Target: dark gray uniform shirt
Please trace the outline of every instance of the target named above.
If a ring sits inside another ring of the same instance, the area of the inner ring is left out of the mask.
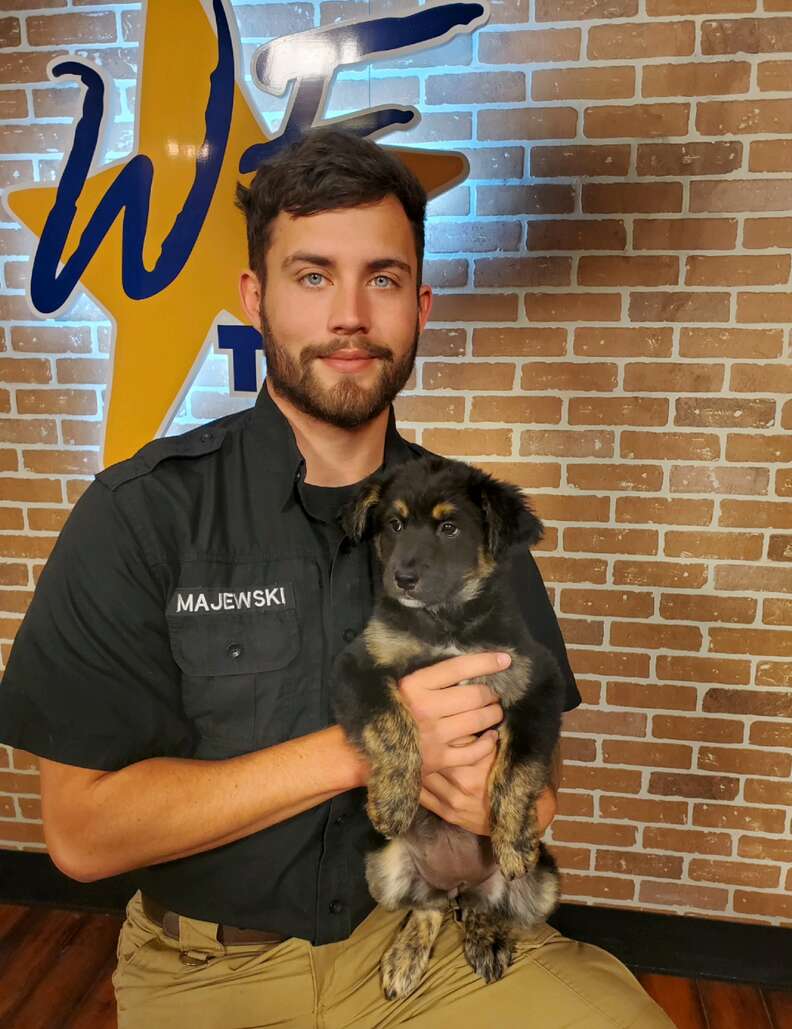
[[[331,724],[329,681],[333,658],[364,626],[372,609],[375,569],[369,544],[351,545],[334,519],[335,505],[349,493],[304,486],[304,463],[291,429],[263,387],[254,408],[177,437],[155,440],[130,459],[102,471],[75,507],[50,557],[14,646],[0,693],[0,741],[49,759],[86,768],[113,770],[156,756],[214,760],[232,757],[320,730]],[[137,886],[167,907],[190,917],[301,937],[319,945],[345,939],[374,906],[364,881],[363,860],[369,829],[364,810],[365,790],[352,790],[281,823],[217,849],[131,872]],[[515,596],[535,637],[553,650],[568,681],[567,708],[580,702],[560,632],[533,557],[526,548],[513,558]],[[398,436],[392,411],[383,455],[386,466],[420,457],[425,451]]]

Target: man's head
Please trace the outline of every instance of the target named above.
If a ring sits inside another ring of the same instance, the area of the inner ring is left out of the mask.
[[[421,283],[426,193],[413,174],[396,159],[374,143],[335,129],[315,130],[257,170],[250,187],[237,186],[237,204],[246,215],[250,269],[241,276],[242,299],[249,316],[262,330],[269,386],[301,410],[324,421],[346,428],[362,425],[383,411],[405,383],[412,368],[419,334],[428,317],[432,291]]]

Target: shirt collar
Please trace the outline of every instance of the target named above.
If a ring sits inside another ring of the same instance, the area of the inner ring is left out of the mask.
[[[257,443],[258,457],[271,472],[270,484],[280,509],[284,509],[294,494],[294,487],[305,473],[305,461],[297,445],[291,425],[270,396],[265,378],[253,409],[251,425],[252,434]],[[415,455],[409,444],[397,431],[395,413],[391,404],[385,438],[383,463],[381,467],[387,468],[405,461]]]

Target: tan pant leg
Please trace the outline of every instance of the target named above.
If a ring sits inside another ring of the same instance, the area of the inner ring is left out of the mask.
[[[296,1029],[314,1029],[315,993],[310,944],[294,939],[277,944],[223,946],[216,940],[216,924],[181,917],[179,941],[173,940],[144,915],[138,893],[130,900],[117,947],[118,963],[113,979],[118,1010],[118,1029],[260,1029],[274,1025]]]
[[[402,1001],[386,1001],[379,980],[379,958],[394,938],[403,916],[376,909],[347,941],[313,950],[319,996],[318,1029],[376,1029],[407,1023],[415,1029],[473,1029],[524,1027],[537,1029],[673,1029],[673,1024],[651,999],[624,965],[604,950],[567,939],[548,926],[520,937],[514,963],[501,981],[488,985],[469,968],[462,953],[462,929],[447,916],[434,946],[427,972],[416,993]]]

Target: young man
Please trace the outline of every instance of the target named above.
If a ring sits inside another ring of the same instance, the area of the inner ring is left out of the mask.
[[[240,277],[244,308],[263,334],[268,377],[254,409],[176,438],[157,439],[133,458],[102,472],[75,509],[45,570],[18,638],[0,694],[2,740],[40,756],[45,837],[54,862],[67,874],[84,882],[132,870],[139,889],[128,906],[114,979],[121,1029],[169,1025],[223,1029],[270,1025],[323,1026],[444,1025],[450,1016],[471,1025],[520,1024],[527,1015],[539,1026],[660,1026],[668,1023],[620,964],[601,951],[573,944],[545,926],[521,942],[514,965],[502,982],[487,987],[464,963],[458,926],[446,920],[422,987],[403,1002],[385,1002],[376,970],[402,916],[375,909],[363,876],[366,765],[330,718],[329,675],[334,656],[364,627],[371,608],[374,571],[369,547],[346,540],[336,520],[340,506],[369,474],[422,453],[397,435],[390,403],[409,377],[432,295],[421,282],[425,193],[410,173],[373,143],[327,130],[314,133],[260,171],[238,198],[247,218],[250,266]],[[502,711],[488,687],[457,684],[502,668],[495,653],[448,660],[404,678],[399,687],[421,730],[425,806],[474,832],[488,833],[487,779]],[[557,624],[530,552],[514,557],[515,596],[536,636],[554,650],[568,679],[568,707],[579,700]],[[549,790],[541,814],[546,825],[556,809]]]

